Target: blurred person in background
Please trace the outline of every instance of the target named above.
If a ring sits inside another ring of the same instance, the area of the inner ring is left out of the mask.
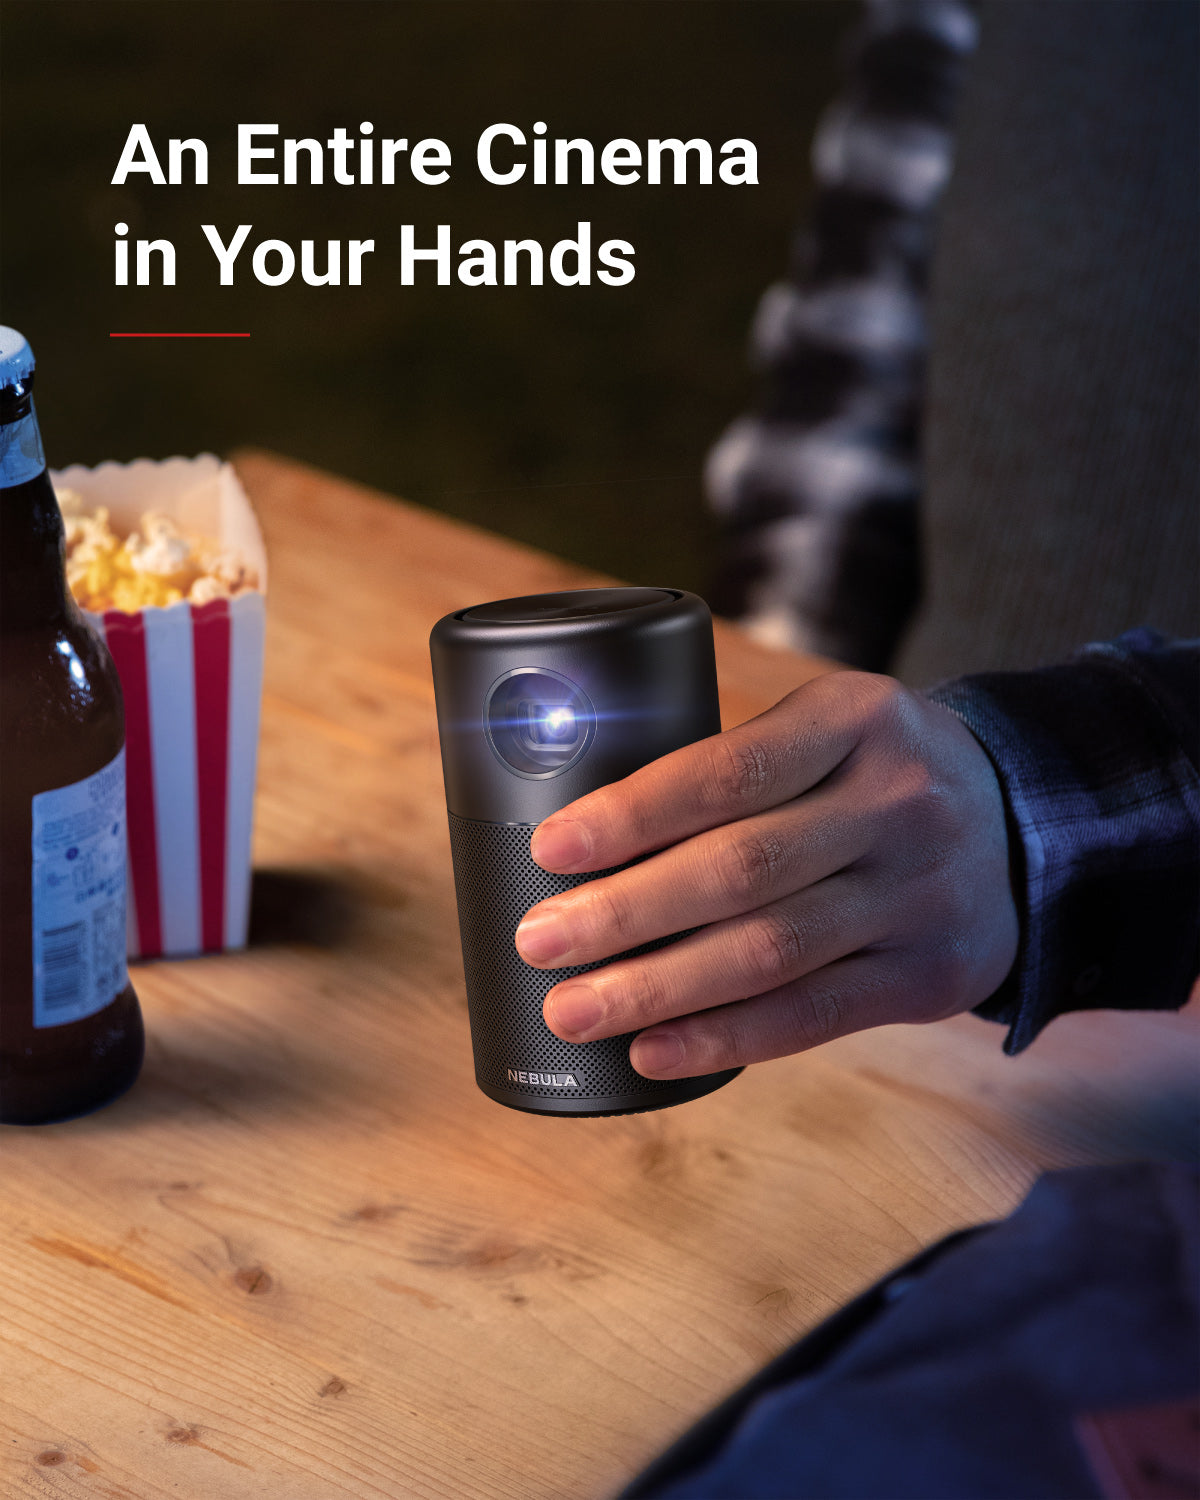
[[[633,1064],[652,1077],[686,1076],[793,1053],[866,1026],[934,1020],[969,1009],[1007,1025],[1006,1051],[1018,1053],[1056,1016],[1075,1009],[1182,1007],[1200,964],[1200,645],[1167,638],[1196,629],[1197,186],[1195,116],[1198,9],[1193,4],[1011,0],[974,11],[958,0],[870,0],[852,55],[849,91],[824,117],[814,153],[820,196],[786,282],[765,295],[753,333],[764,403],[727,432],[709,462],[710,493],[729,530],[729,562],[713,601],[764,640],[830,656],[856,669],[818,678],[751,723],[671,756],[549,818],[535,834],[533,857],[556,872],[596,871],[651,857],[533,909],[517,935],[523,958],[544,968],[590,963],[671,933],[697,928],[673,946],[558,984],[546,998],[547,1024],[570,1042],[635,1031]],[[1200,1494],[1200,1232],[1195,1171],[1169,1162],[1048,1175],[1010,1219],[937,1244],[816,1330],[703,1421],[626,1492],[627,1500],[871,1497],[1182,1496]],[[942,204],[928,313],[932,218],[955,155],[955,176]],[[920,681],[971,671],[922,696],[880,671]],[[926,613],[900,649],[920,597],[924,557]]]
[[[1149,620],[1167,634],[1196,634],[1197,300],[1196,7],[1184,0],[1009,1],[976,9],[962,0],[872,0],[853,38],[846,88],[822,118],[812,154],[817,190],[812,223],[796,238],[788,278],[763,296],[750,343],[763,390],[758,410],[734,423],[708,459],[709,499],[725,525],[727,562],[709,595],[717,611],[739,619],[757,638],[923,684],[965,671],[1032,666]],[[907,640],[904,636],[924,592],[925,609]]]

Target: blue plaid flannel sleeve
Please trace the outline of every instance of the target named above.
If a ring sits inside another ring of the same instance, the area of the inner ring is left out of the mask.
[[[1008,1025],[1005,1051],[1020,1052],[1053,1017],[1081,1008],[1170,1009],[1185,1004],[1200,963],[1200,642],[1170,642],[1143,628],[1111,642],[1086,646],[1066,663],[1026,672],[997,672],[964,677],[933,689],[929,695],[960,717],[980,741],[996,770],[1006,802],[1013,853],[1013,879],[1022,929],[1019,953],[1011,975],[977,1013]]]

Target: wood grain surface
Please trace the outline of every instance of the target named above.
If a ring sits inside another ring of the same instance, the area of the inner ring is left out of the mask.
[[[887,1028],[754,1069],[708,1099],[649,1116],[574,1121],[525,1116],[490,1103],[473,1085],[427,649],[428,628],[443,612],[482,599],[596,581],[576,568],[276,458],[250,453],[238,465],[264,523],[272,569],[257,825],[253,942],[245,953],[142,965],[134,971],[150,1037],[144,1077],[125,1099],[90,1118],[51,1127],[0,1129],[0,1494],[132,1500],[331,1500],[335,1497],[604,1497],[755,1368],[896,1262],[956,1227],[1006,1213],[1043,1168],[1168,1153],[1192,1142],[1196,1016],[1091,1015],[1060,1020],[1019,1060],[1002,1057],[1000,1030],[970,1016],[925,1028]],[[762,709],[822,665],[761,649],[722,628],[718,650],[727,723]]]

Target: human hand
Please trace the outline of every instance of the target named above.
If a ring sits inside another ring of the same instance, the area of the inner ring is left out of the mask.
[[[611,868],[650,853],[644,861],[536,905],[519,925],[515,942],[524,961],[542,970],[591,963],[685,929],[701,929],[665,948],[561,982],[547,993],[545,1022],[561,1039],[584,1042],[635,1031],[630,1061],[646,1077],[683,1078],[782,1056],[876,1024],[934,1021],[975,1006],[997,989],[1015,961],[1018,933],[1002,795],[989,760],[968,729],[949,711],[886,677],[842,670],[815,679],[743,726],[681,749],[573,803],[540,823],[531,845],[534,860],[551,872],[578,873]]]

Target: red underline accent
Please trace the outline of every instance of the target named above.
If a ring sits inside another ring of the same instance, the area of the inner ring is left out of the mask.
[[[249,332],[110,332],[109,338],[247,338],[251,336]]]

